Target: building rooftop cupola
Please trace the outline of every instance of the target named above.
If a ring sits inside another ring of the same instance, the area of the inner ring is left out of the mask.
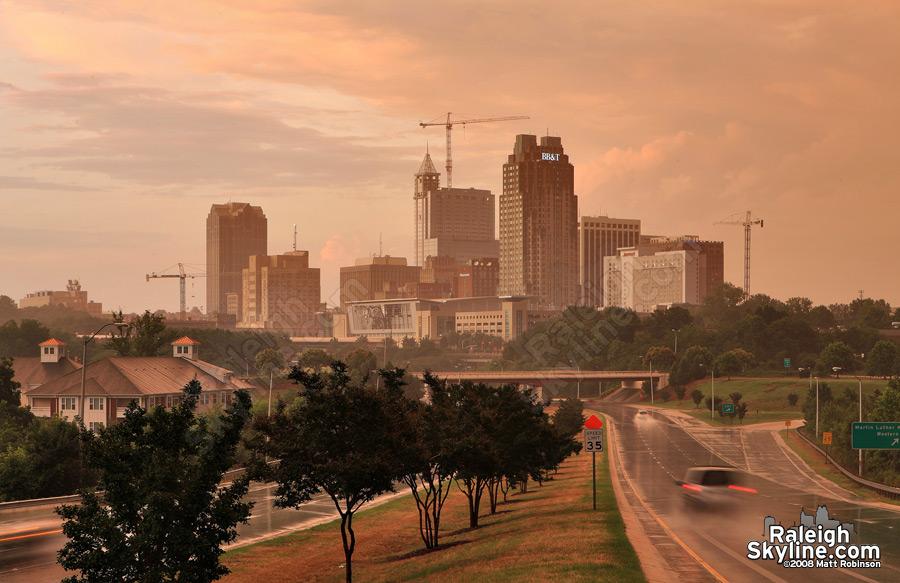
[[[173,356],[186,358],[190,360],[198,360],[198,354],[200,343],[186,336],[171,343],[173,350]]]
[[[54,338],[48,340],[39,344],[41,359],[41,363],[57,363],[61,359],[66,357],[66,344]]]

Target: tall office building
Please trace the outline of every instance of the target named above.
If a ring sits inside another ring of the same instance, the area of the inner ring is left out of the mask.
[[[529,296],[534,305],[559,309],[575,304],[578,298],[578,235],[577,197],[574,193],[574,169],[564,151],[559,137],[542,136],[539,146],[535,135],[517,135],[514,149],[503,169],[503,193],[500,197],[500,296]]]
[[[499,244],[495,236],[495,196],[488,190],[475,189],[443,188],[439,186],[439,174],[434,167],[430,154],[427,153],[415,177],[415,266],[425,266],[426,257],[452,257],[457,265],[466,265],[473,259],[484,257],[498,257]]]
[[[579,304],[599,308],[603,307],[604,271],[604,257],[616,257],[618,248],[633,247],[639,244],[641,224],[638,219],[622,219],[603,216],[582,216],[579,226],[579,273],[580,293]]]
[[[238,327],[245,328],[274,330],[297,336],[315,336],[317,332],[316,313],[324,308],[321,303],[320,268],[309,268],[309,251],[291,251],[283,255],[269,256],[250,255],[248,266],[242,273],[242,310]]]
[[[208,314],[220,314],[233,313],[239,320],[242,301],[242,270],[248,267],[250,255],[267,255],[267,220],[261,208],[247,203],[230,203],[224,204],[213,204],[207,219],[207,305],[206,309]],[[231,310],[228,310],[227,294],[237,294],[236,298],[232,295]]]

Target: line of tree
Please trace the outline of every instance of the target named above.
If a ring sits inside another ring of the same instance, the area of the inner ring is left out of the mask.
[[[449,383],[426,374],[430,405],[404,395],[403,369],[379,370],[378,389],[366,378],[352,379],[345,362],[335,361],[325,370],[305,370],[296,366],[288,376],[301,386],[301,403],[290,408],[280,403],[273,415],[254,419],[251,448],[259,455],[253,477],[277,482],[276,504],[283,507],[298,507],[320,491],[328,494],[340,515],[347,582],[352,581],[352,556],[357,542],[352,518],[364,504],[404,483],[410,488],[419,514],[420,536],[427,549],[439,547],[442,508],[454,484],[468,499],[470,528],[477,528],[484,493],[488,494],[491,514],[496,513],[501,493],[505,496],[508,489],[529,479],[542,480],[570,454],[581,449],[571,433],[562,434],[545,413],[542,405],[529,391],[521,392],[514,386],[491,387],[480,383]],[[275,464],[263,464],[265,457],[281,460]]]
[[[697,306],[675,306],[641,317],[628,309],[612,307],[599,310],[584,306],[570,306],[558,317],[534,326],[504,348],[503,358],[492,365],[496,369],[529,369],[563,367],[576,367],[587,370],[647,370],[651,364],[655,371],[670,372],[670,383],[679,386],[710,375],[711,368],[721,377],[751,373],[785,373],[784,360],[790,358],[792,372],[803,368],[802,375],[829,376],[837,366],[843,372],[861,371],[874,376],[900,375],[900,348],[880,333],[900,319],[900,308],[894,309],[882,300],[858,299],[848,304],[816,306],[807,298],[792,298],[783,302],[762,294],[744,298],[741,289],[727,283],[719,286]]]
[[[802,430],[816,443],[821,443],[821,433],[832,432],[832,441],[828,453],[847,469],[856,472],[858,468],[858,450],[852,449],[851,429],[852,423],[860,421],[860,396],[858,390],[847,387],[836,395],[827,382],[820,382],[818,389],[818,436],[816,436],[816,387],[810,387],[802,408],[806,422]],[[894,378],[887,381],[883,390],[876,390],[872,395],[862,395],[862,421],[867,422],[897,422],[900,418],[900,379]],[[873,450],[865,452],[864,474],[867,479],[888,484],[900,484],[900,464],[896,451]]]

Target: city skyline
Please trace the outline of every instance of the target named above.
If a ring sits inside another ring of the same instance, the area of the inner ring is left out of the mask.
[[[853,301],[860,293],[900,306],[900,274],[894,273],[892,233],[899,176],[891,157],[900,116],[892,106],[899,41],[891,30],[900,9],[886,2],[850,7],[838,2],[749,5],[730,11],[708,2],[607,6],[584,3],[549,12],[540,4],[459,5],[459,10],[409,9],[408,3],[216,3],[134,3],[117,1],[68,6],[64,12],[43,1],[0,6],[0,196],[7,210],[0,217],[0,292],[17,300],[34,291],[63,289],[74,278],[106,309],[178,311],[177,281],[145,281],[144,275],[180,263],[204,265],[205,218],[211,205],[234,200],[260,206],[269,218],[268,252],[279,255],[293,248],[293,224],[298,224],[297,248],[310,250],[310,266],[322,268],[322,301],[337,305],[339,268],[376,252],[414,260],[409,205],[410,181],[428,147],[440,172],[444,164],[444,129],[417,127],[454,110],[477,116],[529,115],[531,120],[453,128],[454,187],[502,191],[502,165],[518,134],[559,135],[574,166],[580,217],[604,215],[642,220],[642,232],[657,235],[691,234],[725,242],[725,280],[740,287],[743,277],[743,229],[712,223],[751,209],[766,225],[753,231],[751,291],[776,297],[807,296],[818,304]],[[207,305],[204,281],[188,281],[188,307]]]

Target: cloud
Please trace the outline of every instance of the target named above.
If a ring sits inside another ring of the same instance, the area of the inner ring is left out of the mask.
[[[336,263],[343,259],[344,255],[344,248],[341,242],[341,234],[334,234],[327,242],[320,252],[320,256],[323,261],[332,262]]]
[[[361,138],[328,136],[317,130],[289,125],[277,113],[255,108],[229,94],[183,94],[152,87],[102,84],[88,85],[66,78],[65,86],[16,92],[3,97],[8,104],[28,114],[56,114],[71,119],[70,127],[41,126],[42,132],[52,134],[45,146],[17,148],[2,154],[32,160],[32,167],[98,173],[117,180],[132,181],[143,185],[214,184],[227,188],[264,187],[293,189],[334,184],[334,168],[342,166],[341,185],[374,183],[402,169],[399,159],[411,150],[373,144]]]
[[[84,186],[61,183],[48,182],[33,178],[16,176],[0,176],[0,190],[47,190],[60,191],[83,192],[85,191],[96,192],[96,188],[89,188]]]

